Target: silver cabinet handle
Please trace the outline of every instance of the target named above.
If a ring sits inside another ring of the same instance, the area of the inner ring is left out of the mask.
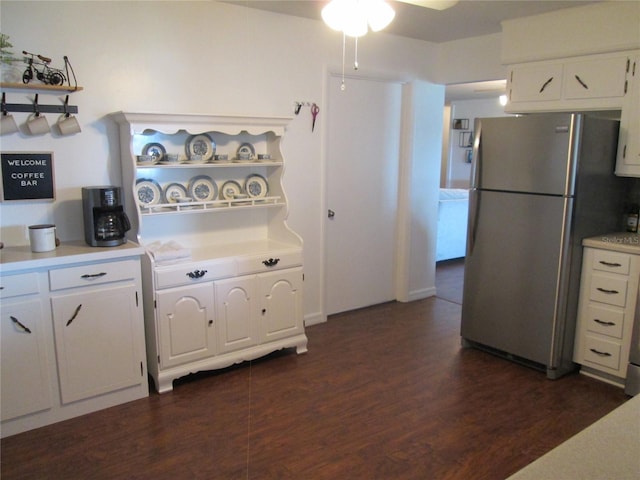
[[[333,210],[329,209],[328,212],[328,218],[331,219],[335,217],[335,212]]]

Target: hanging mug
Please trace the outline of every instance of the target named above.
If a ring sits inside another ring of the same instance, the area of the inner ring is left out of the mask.
[[[67,113],[61,116],[57,122],[57,126],[59,130],[61,135],[72,135],[81,132],[81,128],[79,123],[76,117]]]
[[[18,127],[13,115],[3,113],[0,118],[0,134],[3,135],[18,132]]]
[[[28,132],[32,135],[41,135],[49,132],[50,128],[49,124],[45,116],[43,116],[39,113],[33,113],[27,121],[27,128]]]

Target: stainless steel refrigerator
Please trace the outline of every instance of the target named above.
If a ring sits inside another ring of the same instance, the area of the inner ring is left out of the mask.
[[[545,370],[549,378],[557,378],[575,368],[572,358],[579,289],[583,238],[621,229],[627,179],[614,177],[614,168],[619,122],[587,115],[561,113],[482,119],[476,120],[471,183],[461,325],[462,345],[483,348],[512,360]]]

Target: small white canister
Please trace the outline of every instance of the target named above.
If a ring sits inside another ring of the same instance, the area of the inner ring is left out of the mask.
[[[46,252],[55,250],[56,246],[56,229],[54,224],[40,224],[38,225],[32,225],[28,227],[29,231],[29,238],[32,252]]]

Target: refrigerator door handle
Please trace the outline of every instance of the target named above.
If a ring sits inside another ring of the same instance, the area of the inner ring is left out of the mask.
[[[478,191],[482,164],[482,143],[481,138],[482,124],[480,121],[476,121],[474,126],[475,130],[475,137],[473,147],[473,156],[471,170],[471,189],[469,193],[469,209],[467,235],[467,256],[473,253],[476,235],[477,223],[479,213],[480,201],[480,192]]]
[[[475,136],[473,146],[473,155],[471,169],[470,185],[473,190],[481,187],[479,183],[481,175],[482,161],[482,146],[481,137],[482,123],[479,121],[475,121]]]
[[[472,189],[469,193],[469,210],[468,217],[467,240],[466,255],[471,256],[474,249],[476,236],[481,195],[477,189]]]

